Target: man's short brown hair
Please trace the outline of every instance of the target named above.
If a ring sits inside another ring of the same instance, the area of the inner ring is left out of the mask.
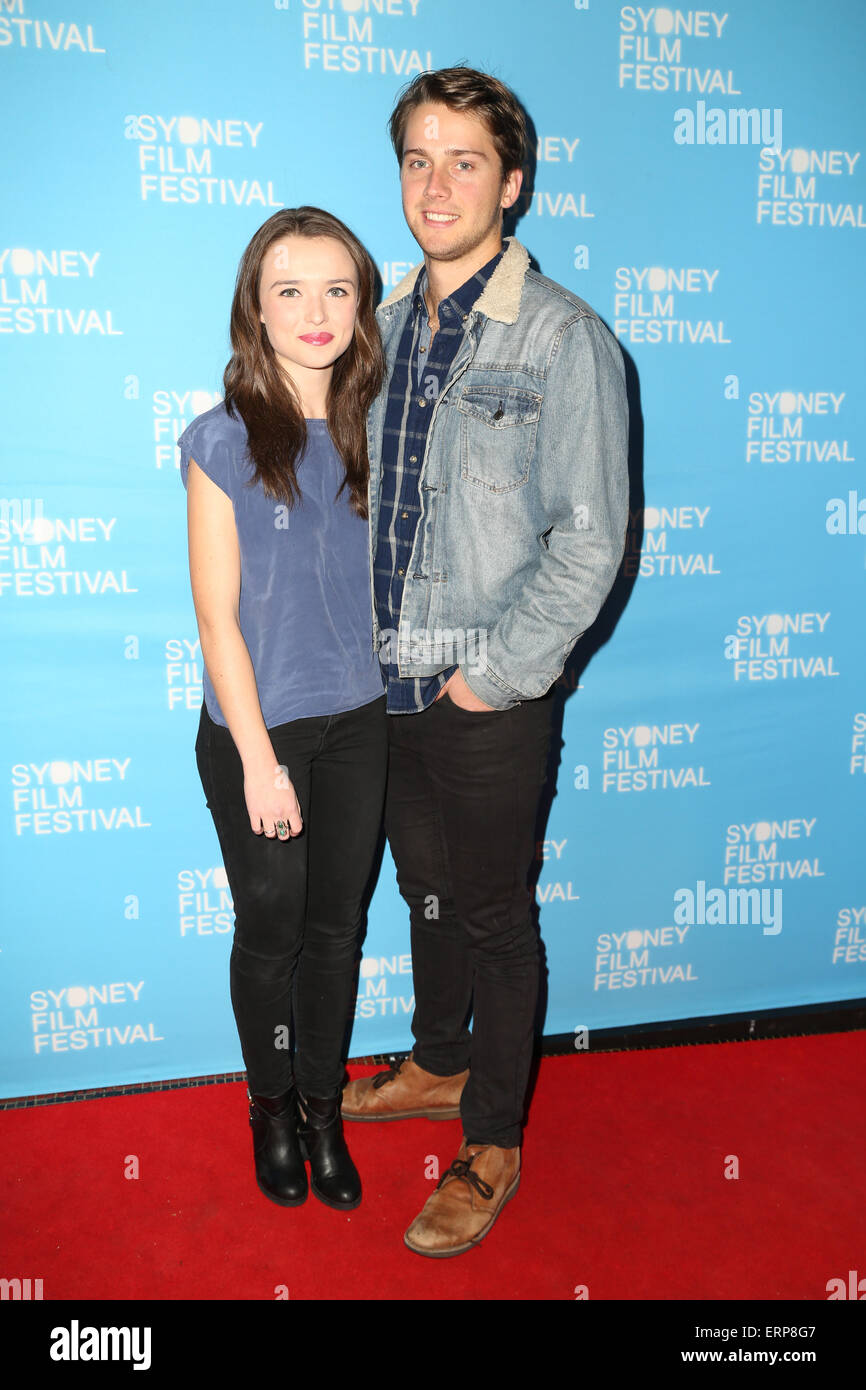
[[[470,112],[484,121],[502,163],[503,179],[513,170],[523,168],[526,158],[527,133],[524,113],[513,92],[498,79],[474,69],[461,65],[418,75],[402,93],[390,117],[389,128],[398,163],[402,164],[405,131],[411,111],[419,105],[433,103],[444,105],[453,111]]]

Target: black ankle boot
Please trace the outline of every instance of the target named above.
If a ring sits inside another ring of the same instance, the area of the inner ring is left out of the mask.
[[[253,1138],[256,1178],[259,1188],[269,1199],[282,1206],[296,1206],[302,1204],[308,1197],[308,1185],[305,1165],[299,1149],[297,1099],[296,1088],[292,1087],[283,1095],[274,1099],[248,1093],[250,1102],[249,1115]]]
[[[302,1155],[309,1160],[311,1172],[310,1179],[313,1192],[323,1203],[337,1209],[350,1210],[357,1207],[361,1200],[361,1184],[359,1175],[346,1147],[343,1132],[340,1108],[341,1097],[323,1099],[307,1096],[298,1091],[299,1116],[298,1121],[298,1136]]]

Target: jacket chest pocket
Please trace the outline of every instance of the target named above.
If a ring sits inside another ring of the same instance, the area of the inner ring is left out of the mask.
[[[466,389],[457,403],[460,417],[461,478],[495,493],[507,492],[523,486],[528,479],[543,396],[538,393],[519,387],[476,386]]]

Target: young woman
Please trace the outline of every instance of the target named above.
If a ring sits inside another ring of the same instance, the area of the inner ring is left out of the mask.
[[[295,1206],[307,1199],[306,1158],[315,1195],[329,1206],[352,1210],[361,1200],[361,1182],[343,1140],[340,1098],[362,906],[379,832],[386,768],[386,721],[381,666],[372,649],[365,415],[383,380],[383,359],[373,310],[373,262],[347,226],[320,209],[303,207],[276,213],[255,234],[241,259],[231,314],[232,357],[224,374],[225,402],[196,418],[180,438],[182,478],[187,489],[190,573],[204,664],[204,697],[196,749],[199,773],[218,836],[236,913],[230,968],[231,996],[247,1073],[257,1185],[280,1205]]]

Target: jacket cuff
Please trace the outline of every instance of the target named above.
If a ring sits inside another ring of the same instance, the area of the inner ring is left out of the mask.
[[[478,698],[495,709],[504,710],[520,703],[524,696],[505,685],[491,673],[489,667],[484,671],[472,670],[469,674],[460,666],[459,671],[467,685]]]

